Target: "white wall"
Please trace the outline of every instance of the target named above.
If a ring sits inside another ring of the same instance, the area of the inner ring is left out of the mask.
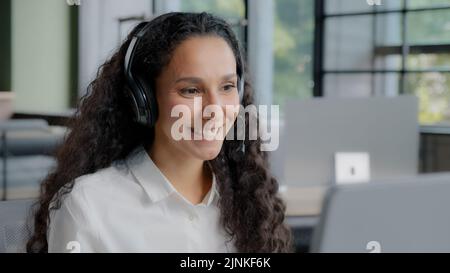
[[[15,112],[59,112],[67,110],[69,102],[69,7],[64,0],[42,0],[38,1],[28,0],[13,0],[12,5],[12,90],[15,94]]]
[[[79,94],[82,95],[86,92],[86,87],[95,77],[98,67],[105,62],[118,47],[134,25],[139,21],[123,24],[119,31],[119,23],[118,18],[134,16],[139,16],[150,17],[152,13],[152,4],[151,0],[89,0],[87,1],[82,1],[80,7],[79,22]]]

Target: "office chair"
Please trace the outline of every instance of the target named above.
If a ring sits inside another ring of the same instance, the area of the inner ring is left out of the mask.
[[[33,199],[22,199],[24,200],[0,201],[0,253],[9,253],[26,252],[26,242],[30,235],[30,232],[32,227],[28,217],[31,215],[32,204],[36,201]]]

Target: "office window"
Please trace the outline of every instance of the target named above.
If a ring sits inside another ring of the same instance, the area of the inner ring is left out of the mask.
[[[312,63],[314,32],[314,0],[278,0],[274,2],[274,70],[273,97],[274,103],[282,106],[284,102],[290,98],[304,98],[312,96],[313,81],[312,80]]]
[[[321,27],[318,34],[322,39],[316,40],[315,48],[320,51],[315,70],[316,94],[327,96],[374,96],[378,95],[393,96],[400,94],[415,94],[419,99],[419,120],[421,124],[431,124],[450,125],[450,0],[381,0],[381,5],[370,6],[364,0],[319,0],[316,4],[316,19]]]

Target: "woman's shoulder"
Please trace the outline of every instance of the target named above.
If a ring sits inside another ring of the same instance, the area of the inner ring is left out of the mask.
[[[126,177],[127,171],[126,166],[122,164],[113,163],[111,166],[97,170],[95,172],[82,175],[76,178],[74,182],[74,191],[76,188],[103,187],[107,184],[109,185],[118,179],[122,179]]]
[[[90,194],[101,193],[105,194],[108,190],[114,188],[118,186],[124,186],[124,180],[130,179],[129,173],[128,169],[125,164],[115,162],[111,166],[104,168],[98,170],[93,173],[85,174],[76,178],[73,187],[71,191],[72,194]]]
[[[83,175],[76,178],[70,187],[64,187],[59,190],[58,194],[53,197],[52,205],[53,209],[50,212],[50,224],[47,235],[50,240],[53,249],[64,249],[65,246],[59,246],[61,240],[65,243],[67,236],[72,236],[78,240],[81,233],[88,234],[94,234],[98,236],[97,231],[101,224],[101,216],[108,211],[108,204],[110,205],[113,198],[111,189],[121,184],[115,181],[123,181],[125,174],[125,170],[120,169],[116,164],[112,164],[111,166],[98,170],[93,173]],[[91,235],[84,235],[88,237]]]
[[[59,197],[59,205],[55,206],[58,208],[62,208],[62,210],[58,210],[54,213],[67,211],[74,217],[83,219],[83,221],[87,221],[86,217],[93,214],[96,214],[108,208],[108,204],[118,196],[123,190],[124,185],[129,184],[124,180],[128,179],[126,172],[127,172],[123,167],[113,163],[111,166],[98,170],[93,173],[82,175],[75,179],[71,188],[61,188],[58,194],[54,196],[54,198]],[[55,198],[52,202],[52,203],[56,200]]]

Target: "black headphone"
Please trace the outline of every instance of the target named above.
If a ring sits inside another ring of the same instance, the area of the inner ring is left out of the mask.
[[[135,121],[145,126],[154,127],[158,114],[156,98],[156,94],[152,88],[150,82],[137,73],[133,73],[133,64],[136,50],[142,38],[150,28],[151,24],[148,21],[145,26],[136,34],[133,37],[128,47],[125,57],[124,65],[125,71],[125,75],[129,88],[129,92],[127,92],[135,117]],[[244,64],[240,48],[238,54],[240,61],[240,68],[238,63],[237,66],[239,100],[241,104],[243,99],[245,79],[244,78]]]

